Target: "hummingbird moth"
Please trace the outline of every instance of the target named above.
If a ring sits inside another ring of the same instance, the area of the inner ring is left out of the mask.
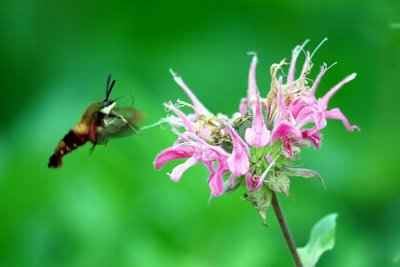
[[[139,129],[136,124],[144,117],[135,109],[131,107],[116,107],[117,101],[109,98],[111,92],[115,84],[115,80],[111,80],[111,75],[109,75],[107,81],[105,99],[101,101],[94,102],[87,107],[78,123],[69,131],[57,145],[54,152],[49,159],[48,166],[50,168],[60,168],[62,165],[62,157],[89,141],[93,144],[91,150],[92,152],[96,145],[106,144],[108,139],[114,137],[121,137],[136,133]]]

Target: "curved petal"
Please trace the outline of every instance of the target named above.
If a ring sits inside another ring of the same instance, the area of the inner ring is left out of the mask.
[[[200,157],[195,155],[191,157],[183,163],[178,165],[173,169],[172,173],[168,174],[172,180],[176,182],[179,181],[183,173],[189,168],[193,166],[199,162],[200,161]]]
[[[331,97],[342,87],[347,83],[356,78],[356,73],[354,73],[348,76],[343,80],[327,92],[323,98],[318,101],[321,108],[321,109],[326,110],[328,103]]]
[[[249,168],[249,160],[247,155],[243,154],[235,153],[237,154],[232,154],[232,156],[227,159],[227,164],[228,162],[229,169],[234,175],[239,176],[244,174],[248,172]]]
[[[174,71],[170,70],[171,74],[172,74],[175,81],[184,91],[188,96],[191,100],[193,104],[199,113],[204,114],[211,114],[205,107],[198,99],[184,82],[180,76],[176,73]]]
[[[286,121],[282,121],[276,126],[272,132],[272,136],[271,141],[274,142],[278,139],[282,137],[290,135],[295,139],[297,140],[301,138],[301,132],[297,129],[290,123]]]
[[[310,40],[306,40],[301,46],[299,45],[294,48],[292,52],[292,57],[290,65],[288,77],[287,82],[287,84],[291,84],[295,79],[295,68],[297,59],[300,53],[304,48],[304,47],[308,42]]]
[[[255,54],[254,53],[250,68],[249,74],[248,87],[247,98],[248,102],[247,103],[251,108],[253,111],[254,112],[255,107],[254,100],[256,99],[258,92],[258,91],[256,83],[256,73],[257,59],[257,55]]]
[[[178,115],[180,119],[181,119],[184,126],[187,131],[192,132],[194,131],[194,127],[193,124],[188,117],[171,103],[167,103],[169,104],[164,104],[165,107],[172,111],[177,115]]]
[[[253,192],[255,188],[255,187],[252,174],[249,172],[248,172],[245,177],[247,187],[249,191],[249,192]]]
[[[262,115],[261,108],[259,93],[257,91],[256,95],[257,99],[256,98],[256,103],[255,110],[253,114],[253,121],[252,126],[251,128],[247,128],[245,132],[245,139],[248,144],[254,147],[262,147],[268,144],[270,140],[270,132],[267,128],[265,124],[264,119]]]
[[[217,168],[213,171],[209,177],[208,181],[211,192],[213,196],[218,196],[222,194],[223,194],[224,190],[223,174],[227,171],[227,168],[220,162],[219,161]]]
[[[169,148],[161,152],[156,158],[153,164],[154,164],[155,168],[158,169],[162,168],[163,165],[173,160],[190,157],[194,154],[195,150],[196,149],[192,146],[187,146],[180,144],[179,145]]]
[[[245,178],[246,180],[246,184],[249,191],[249,192],[253,192],[253,191],[261,188],[262,187],[262,183],[259,182],[260,178],[261,177],[257,175],[253,175],[249,172],[250,173],[247,173]]]
[[[322,67],[321,66],[321,70],[313,84],[310,90],[309,94],[313,96],[315,95],[315,92],[323,76],[327,70],[328,69],[326,64],[324,63]]]
[[[349,121],[348,120],[345,116],[340,110],[339,108],[335,108],[328,111],[325,111],[324,114],[326,118],[333,119],[341,120],[345,126],[348,131],[354,131],[356,128],[359,132],[360,130],[360,128],[358,126],[354,125],[350,125]]]
[[[240,102],[239,108],[240,112],[240,114],[244,115],[245,113],[246,115],[247,111],[248,99],[246,98],[242,98]]]
[[[320,130],[326,127],[327,123],[324,113],[324,112],[317,111],[313,113],[313,118],[315,125],[315,126],[310,129],[309,130],[309,135],[312,135],[316,133]]]
[[[248,172],[249,168],[249,158],[248,156],[249,154],[247,145],[245,143],[235,131],[232,127],[231,125],[227,124],[226,126],[232,138],[233,147],[232,154],[228,157],[227,161],[229,169],[232,173],[235,176],[239,176],[244,174]]]
[[[311,135],[309,134],[309,130],[306,130],[302,131],[302,138],[311,141],[316,149],[319,149],[322,140],[322,136],[318,132]]]
[[[298,121],[298,116],[299,118],[300,114],[304,112],[304,109],[308,110],[310,105],[313,105],[311,104],[316,102],[316,100],[311,96],[300,96],[296,98],[290,103],[290,104],[288,108],[294,118]]]

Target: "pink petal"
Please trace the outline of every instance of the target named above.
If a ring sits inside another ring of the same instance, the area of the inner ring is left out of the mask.
[[[172,180],[176,182],[179,181],[183,173],[189,168],[193,166],[199,162],[201,157],[194,155],[184,162],[184,163],[177,165],[169,175]]]
[[[186,130],[192,132],[194,131],[194,127],[192,123],[188,117],[171,103],[167,103],[169,104],[164,104],[165,107],[171,110],[177,115],[181,118],[182,122],[185,127]]]
[[[311,135],[309,134],[309,130],[305,130],[303,131],[302,132],[302,138],[311,141],[316,149],[319,149],[322,138],[321,134],[318,133],[318,132]]]
[[[319,74],[318,75],[311,88],[309,94],[313,96],[315,95],[316,88],[317,88],[321,80],[323,75],[324,75],[327,70],[327,65],[325,64],[324,63]]]
[[[301,77],[303,77],[307,74],[310,69],[311,56],[309,52],[307,50],[306,55],[306,59],[303,65],[303,67],[301,73]]]
[[[265,124],[264,119],[261,112],[261,108],[260,99],[258,91],[257,91],[256,95],[257,99],[256,100],[255,113],[253,113],[253,121],[252,126],[251,128],[247,128],[245,132],[245,139],[248,144],[254,147],[262,147],[268,144],[270,140],[270,132],[267,128]]]
[[[257,60],[257,56],[258,55],[254,54],[251,64],[249,73],[248,90],[247,95],[248,103],[251,107],[254,113],[255,103],[254,105],[254,100],[256,99],[258,92],[258,91],[256,83],[256,72]]]
[[[225,151],[222,147],[213,145],[209,145],[207,142],[200,138],[196,135],[192,133],[186,132],[186,136],[191,138],[192,139],[197,142],[198,147],[206,151],[209,151],[215,153],[213,154],[217,156],[217,159],[226,158],[230,156],[230,154]]]
[[[297,140],[301,138],[301,132],[289,122],[287,121],[282,121],[276,126],[272,132],[272,136],[271,141],[274,142],[278,139],[289,135],[293,137],[293,138]]]
[[[284,119],[287,112],[287,108],[284,97],[283,93],[282,82],[282,77],[279,78],[278,96],[278,110],[280,114],[281,119]]]
[[[169,148],[161,152],[156,158],[154,165],[156,169],[160,169],[163,165],[173,160],[190,157],[194,154],[195,150],[195,148],[191,146],[187,146],[180,144],[179,145]]]
[[[249,191],[249,192],[253,192],[256,188],[256,181],[253,181],[258,179],[256,178],[260,178],[258,177],[254,177],[255,178],[254,180],[253,178],[253,175],[249,172],[247,173],[245,178],[247,187]]]
[[[332,109],[324,112],[325,117],[330,119],[334,119],[341,120],[345,126],[348,131],[354,131],[354,129],[356,129],[360,132],[360,128],[358,126],[354,125],[350,125],[349,121],[348,120],[345,116],[340,110],[339,108],[334,108]]]
[[[170,69],[171,74],[172,74],[175,81],[185,92],[191,100],[193,104],[199,113],[204,114],[211,114],[205,107],[198,99],[188,87],[184,82],[180,76],[176,73],[171,70]]]
[[[296,126],[299,130],[300,129],[305,125],[309,123],[311,123],[315,121],[314,117],[314,113],[319,112],[318,109],[319,108],[312,105],[307,105],[309,106],[305,106],[298,112],[296,117],[295,118]]]
[[[245,113],[246,115],[247,111],[248,99],[246,98],[242,98],[239,106],[240,114],[244,115]]]
[[[291,159],[293,155],[293,150],[292,139],[287,136],[285,136],[281,138],[282,140],[283,148],[284,146],[285,150],[288,154]]]
[[[309,136],[310,135],[312,135],[316,133],[327,126],[327,122],[324,114],[325,113],[317,110],[313,110],[312,113],[311,113],[300,122],[296,124],[297,128],[300,128],[307,123],[313,122],[315,124],[312,128],[308,129]]]
[[[213,196],[217,196],[221,195],[224,191],[224,183],[222,178],[224,173],[228,169],[222,165],[220,161],[218,164],[218,166],[211,174],[208,181],[211,192]]]
[[[312,129],[309,130],[309,134],[312,135],[319,131],[320,130],[326,127],[327,123],[324,113],[325,112],[321,112],[317,111],[319,112],[314,112],[313,117],[315,125]]]
[[[249,169],[249,160],[247,155],[243,153],[233,153],[232,156],[227,159],[228,166],[231,172],[235,175],[239,176],[245,174]]]
[[[245,138],[248,144],[254,147],[260,148],[261,147],[265,147],[263,146],[267,145],[270,140],[270,131],[268,131],[266,127],[260,130],[253,127],[254,128],[247,128],[245,134]]]
[[[320,106],[322,110],[326,110],[326,108],[331,97],[342,87],[347,83],[356,78],[356,73],[354,73],[348,76],[343,80],[331,89],[323,98],[318,101]]]
[[[298,118],[297,118],[299,114],[304,108],[308,108],[311,104],[316,102],[314,98],[315,97],[307,96],[300,96],[296,98],[295,98],[290,104],[288,109],[296,120],[297,122]]]
[[[214,169],[214,161],[218,161],[219,159],[218,154],[211,150],[207,149],[208,150],[203,151],[202,156],[202,161],[208,170],[212,172]]]
[[[300,47],[299,45],[294,48],[292,52],[292,57],[291,61],[288,75],[287,84],[291,84],[295,79],[295,68],[297,59],[300,53],[303,49],[306,44],[307,44],[309,40],[306,40]]]
[[[238,176],[242,175],[248,172],[249,168],[249,160],[248,156],[249,154],[247,145],[245,143],[235,131],[232,127],[231,125],[227,124],[226,126],[232,138],[233,147],[232,154],[228,157],[227,161],[229,169],[232,173],[233,175]]]

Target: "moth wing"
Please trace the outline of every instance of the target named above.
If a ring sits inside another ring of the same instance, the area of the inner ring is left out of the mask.
[[[116,107],[118,108],[114,108],[111,113],[114,115],[120,115],[133,125],[134,125],[143,120],[143,114],[133,108],[123,107]]]
[[[108,138],[115,138],[124,137],[136,133],[139,129],[135,124],[140,121],[143,117],[139,112],[132,108],[114,108],[110,114],[103,119],[102,127],[98,127],[97,138],[97,143],[99,144],[106,143]]]

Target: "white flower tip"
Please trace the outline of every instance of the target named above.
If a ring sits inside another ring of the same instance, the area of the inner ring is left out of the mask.
[[[306,39],[301,46],[303,48],[304,48],[306,44],[310,41],[310,39]]]
[[[252,62],[252,64],[256,64],[258,60],[257,53],[253,51],[249,51],[251,52],[247,52],[247,55],[249,55],[253,57]]]
[[[311,59],[313,56],[317,51],[328,39],[326,36],[317,46],[314,50],[311,55]]]
[[[306,39],[303,43],[302,45],[298,45],[294,48],[292,52],[293,52],[293,54],[297,57],[299,53],[303,50],[306,45],[310,40],[308,39]]]
[[[352,73],[352,74],[348,76],[346,80],[349,81],[350,81],[356,78],[357,74],[358,73]]]
[[[326,68],[326,72],[328,70],[337,64],[338,62],[337,61],[333,63],[328,67]],[[325,62],[324,64],[326,65]]]
[[[171,68],[170,67],[169,71],[174,78],[175,78],[180,76]]]
[[[168,112],[172,110],[174,106],[170,100],[169,102],[165,103],[163,103],[164,106],[166,111]]]
[[[171,174],[172,173],[167,173],[167,174],[170,178],[172,181],[177,182],[179,181],[179,177],[176,177]]]

